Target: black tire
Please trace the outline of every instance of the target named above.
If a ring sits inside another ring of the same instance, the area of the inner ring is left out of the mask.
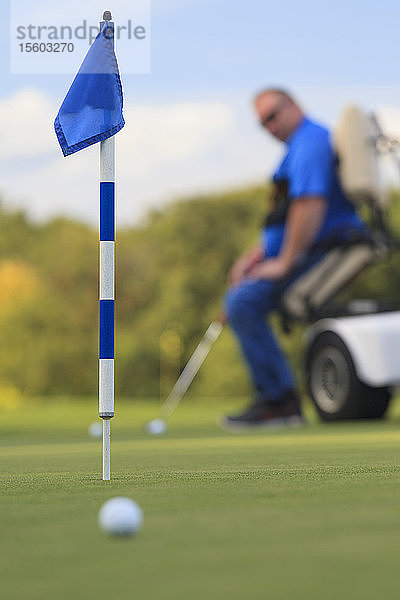
[[[377,388],[373,388],[365,385],[366,391],[361,418],[372,419],[379,419],[384,417],[389,406],[393,393],[391,389],[387,387]]]
[[[390,402],[392,392],[387,388],[373,388],[365,384],[358,379],[352,358],[346,346],[339,336],[332,332],[326,331],[317,336],[309,348],[307,355],[306,368],[308,389],[313,403],[321,419],[330,422],[335,421],[367,418],[374,419],[383,417]]]

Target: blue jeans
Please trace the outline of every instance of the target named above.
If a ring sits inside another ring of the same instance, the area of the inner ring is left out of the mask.
[[[244,280],[239,286],[229,289],[225,298],[227,318],[240,343],[241,349],[249,369],[258,396],[271,402],[279,401],[279,397],[290,389],[296,387],[293,375],[286,359],[274,336],[270,327],[266,321],[266,315],[277,308],[282,289],[278,282],[270,280]]]
[[[314,253],[309,254],[293,276],[287,279],[284,286],[280,281],[268,280],[244,280],[239,286],[229,289],[226,295],[226,313],[228,320],[240,343],[241,349],[250,371],[258,397],[263,398],[271,402],[279,401],[280,396],[295,386],[294,377],[286,359],[274,336],[270,327],[266,320],[266,316],[272,311],[278,308],[282,291],[300,275],[304,273],[324,256],[325,250],[314,251]],[[337,243],[349,241],[354,232],[366,232],[365,226],[359,221],[357,226],[351,223],[331,232],[328,239]],[[279,237],[275,241],[283,240],[283,230],[274,233]],[[279,244],[275,243],[272,256],[279,252]],[[274,241],[273,235],[269,237]]]

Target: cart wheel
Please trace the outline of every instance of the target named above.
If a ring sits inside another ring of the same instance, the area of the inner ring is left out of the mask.
[[[347,348],[341,339],[334,332],[323,332],[314,341],[308,351],[307,362],[307,381],[311,398],[321,419],[325,421],[331,421],[366,418],[382,418],[390,402],[391,394],[389,388],[372,388],[360,381],[357,376],[352,358]]]

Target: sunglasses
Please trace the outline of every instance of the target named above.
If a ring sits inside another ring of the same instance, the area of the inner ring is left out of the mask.
[[[281,99],[274,111],[273,111],[260,120],[260,126],[265,127],[275,119],[284,107],[285,105],[285,99]]]

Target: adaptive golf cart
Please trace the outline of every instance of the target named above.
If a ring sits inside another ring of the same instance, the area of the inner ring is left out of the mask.
[[[367,300],[353,300],[340,307],[332,305],[333,298],[362,271],[374,263],[387,260],[396,243],[385,225],[384,208],[387,202],[380,180],[378,158],[380,153],[389,152],[395,155],[398,145],[397,141],[384,136],[375,117],[366,115],[358,107],[350,106],[344,110],[336,131],[336,146],[340,178],[344,189],[351,200],[369,214],[370,229],[367,234],[358,234],[343,245],[331,245],[318,262],[286,289],[282,297],[281,311],[284,321],[298,320],[310,324],[307,334],[305,357],[305,370],[310,396],[321,418],[326,421],[365,418],[381,418],[385,413],[392,397],[393,387],[400,384],[400,297],[398,306]]]

